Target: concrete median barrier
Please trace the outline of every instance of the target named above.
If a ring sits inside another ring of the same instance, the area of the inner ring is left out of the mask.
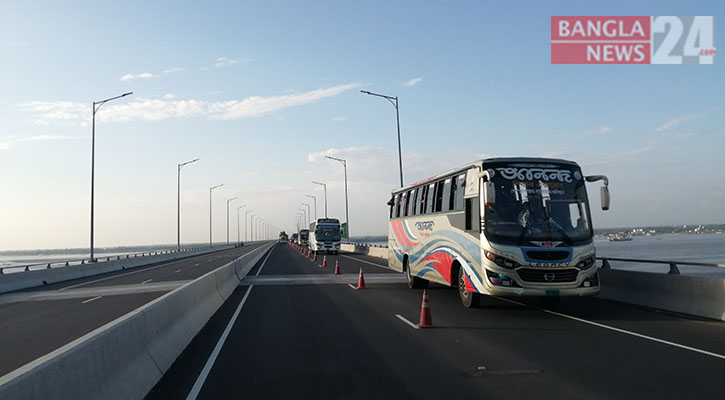
[[[0,378],[0,399],[142,399],[156,383],[239,284],[238,273],[247,273],[274,244],[261,247],[149,303],[134,311],[107,324],[55,351]]]
[[[601,290],[599,296],[607,299],[654,308],[725,321],[725,279],[712,277],[662,274],[646,272],[630,271],[611,269],[603,269],[599,272],[601,279]]]
[[[349,253],[368,255],[376,257],[386,259],[387,261],[388,255],[388,249],[379,247],[373,247],[357,244],[341,244],[341,251]]]

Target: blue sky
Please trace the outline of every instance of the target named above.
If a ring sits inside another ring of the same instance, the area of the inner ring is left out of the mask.
[[[554,156],[578,161],[586,174],[606,174],[611,179],[612,209],[592,215],[597,227],[725,222],[725,182],[723,96],[725,70],[717,58],[714,65],[550,65],[549,27],[551,15],[715,15],[716,29],[725,5],[719,1],[677,2],[645,0],[601,2],[368,1],[150,2],[5,2],[0,5],[0,121],[0,242],[3,249],[82,247],[89,245],[91,103],[129,91],[134,95],[105,104],[96,117],[96,244],[100,246],[173,243],[176,237],[176,164],[195,158],[202,160],[182,169],[182,242],[205,242],[209,235],[209,187],[223,182],[225,186],[214,191],[214,241],[226,239],[226,199],[239,196],[231,205],[231,238],[236,238],[236,207],[244,205],[273,225],[291,230],[306,193],[317,196],[319,214],[323,209],[322,191],[312,180],[328,182],[329,216],[345,216],[342,165],[322,158],[327,155],[348,159],[351,235],[387,234],[385,202],[398,181],[395,110],[387,101],[358,93],[362,89],[399,97],[405,180],[407,184],[478,158],[492,156]],[[588,189],[596,208],[598,188]]]

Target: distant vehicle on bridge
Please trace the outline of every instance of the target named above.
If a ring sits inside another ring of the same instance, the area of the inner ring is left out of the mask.
[[[340,250],[341,232],[341,225],[339,219],[329,218],[320,218],[310,224],[309,235],[309,247],[311,251],[316,252],[324,251],[324,252],[337,254]]]
[[[288,235],[285,233],[287,232],[281,231],[279,235],[279,243],[286,243],[288,240]]]
[[[303,246],[308,246],[309,236],[309,230],[305,229],[301,229],[299,233],[298,238],[298,245]]]
[[[582,296],[598,294],[599,288],[589,204],[584,182],[605,181],[601,191],[601,207],[606,211],[609,207],[608,179],[604,176],[583,176],[577,163],[564,160],[540,158],[492,158],[474,162],[414,184],[393,191],[389,206],[389,268],[405,273],[410,288],[424,288],[431,282],[458,287],[461,301],[467,307],[476,307],[484,294],[500,296],[539,296],[546,304],[557,304],[561,296]]]
[[[299,244],[298,237],[299,236],[298,233],[293,233],[291,238],[291,242],[295,244]]]

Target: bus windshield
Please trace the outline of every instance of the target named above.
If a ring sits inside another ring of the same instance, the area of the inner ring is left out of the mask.
[[[315,234],[316,240],[321,241],[341,241],[340,225],[318,225],[315,230]]]
[[[522,245],[532,241],[562,242],[568,245],[580,244],[591,240],[593,234],[591,226],[585,182],[579,168],[573,165],[541,164],[493,164],[485,166],[496,189],[496,201],[494,206],[485,207],[485,234],[491,240]]]
[[[306,230],[302,230],[299,235],[300,239],[304,240],[308,240],[309,234],[310,233]]]

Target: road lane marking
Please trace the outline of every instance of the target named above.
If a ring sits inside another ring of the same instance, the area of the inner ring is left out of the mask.
[[[406,319],[406,318],[399,314],[395,314],[395,316],[404,322],[408,325],[417,330],[420,329],[417,325]]]
[[[182,270],[177,270],[175,271],[174,272],[174,273],[178,273]]]
[[[193,266],[196,267],[200,265],[199,263],[198,263]],[[210,261],[211,261],[211,260],[210,259]]]
[[[104,296],[98,296],[84,301],[81,303],[85,304],[101,298]]]
[[[573,320],[613,331],[626,334],[644,339],[687,350],[718,358],[725,360],[725,355],[720,354],[696,348],[665,340],[610,326],[595,322],[564,314],[519,302],[505,298],[494,296],[499,299],[516,304],[536,309],[546,313]]]
[[[350,286],[351,288],[356,290],[357,288],[357,287],[351,284],[348,284],[349,288]]]
[[[206,363],[185,400],[195,400],[198,396],[227,338],[250,294],[254,286],[255,285],[248,286],[248,288],[240,303],[234,313]],[[256,274],[258,276],[272,252],[271,249],[260,266],[260,267]]]
[[[388,267],[380,264],[378,264],[364,260],[359,259],[354,257],[343,255],[340,256],[343,257],[354,260],[360,262],[375,266],[380,268],[389,269]]]
[[[149,279],[147,280],[142,282],[141,284],[145,284],[152,281],[154,279]]]

